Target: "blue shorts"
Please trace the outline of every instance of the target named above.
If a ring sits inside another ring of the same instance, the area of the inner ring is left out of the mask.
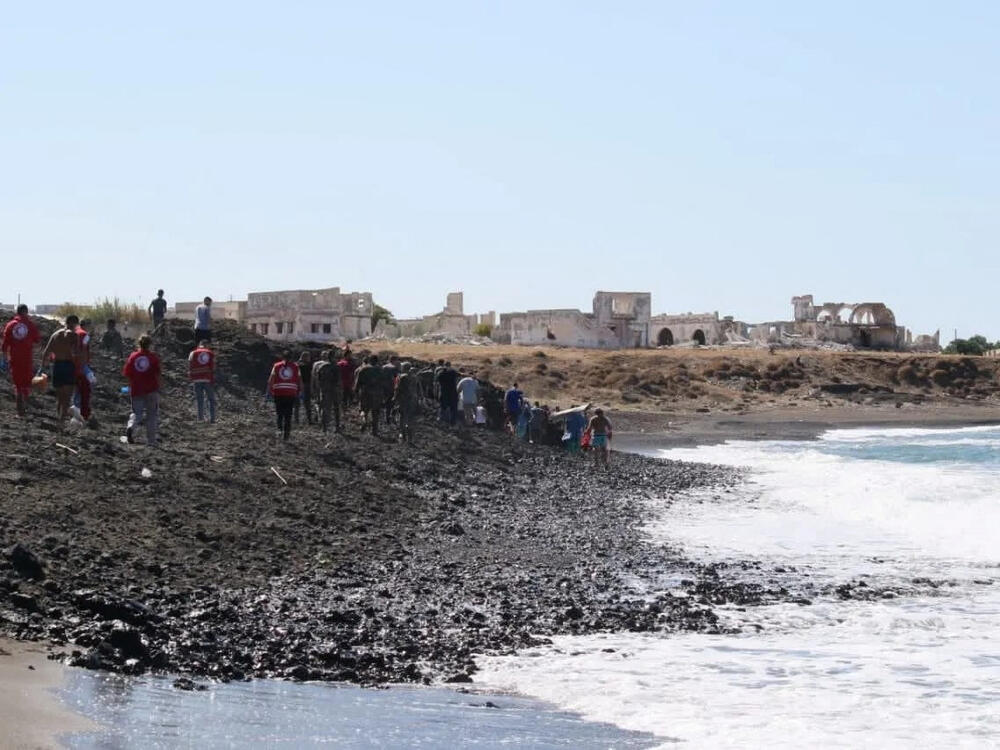
[[[608,444],[607,436],[602,434],[603,435],[593,435],[591,439],[591,447],[598,448],[606,448]]]

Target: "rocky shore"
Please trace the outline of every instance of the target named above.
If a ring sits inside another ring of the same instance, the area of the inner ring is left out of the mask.
[[[274,676],[373,683],[392,682],[469,681],[475,653],[507,653],[556,634],[620,631],[717,630],[714,604],[752,602],[775,595],[758,584],[745,584],[644,541],[640,529],[647,500],[714,486],[724,492],[740,479],[733,470],[620,455],[608,474],[554,449],[515,445],[501,432],[445,429],[426,416],[412,447],[362,434],[352,412],[343,435],[324,436],[317,428],[301,426],[287,445],[275,438],[271,410],[262,403],[262,383],[274,352],[268,343],[232,325],[218,330],[221,417],[217,426],[196,423],[185,380],[184,345],[172,337],[160,345],[165,365],[162,444],[156,451],[119,441],[129,404],[119,390],[120,357],[96,356],[98,428],[59,433],[51,394],[39,397],[28,421],[14,420],[5,389],[0,424],[0,633],[20,639],[49,640],[70,664],[131,673],[154,670],[225,679]],[[646,596],[646,583],[672,571],[681,574],[686,591]]]

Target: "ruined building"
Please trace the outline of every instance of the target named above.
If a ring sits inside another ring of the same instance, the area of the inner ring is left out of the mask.
[[[595,294],[592,313],[587,313],[574,309],[553,309],[501,314],[499,326],[494,330],[493,337],[497,342],[528,345],[554,345],[608,349],[645,347],[649,345],[649,326],[651,311],[651,294],[634,292],[599,292]]]
[[[342,293],[338,287],[317,290],[297,290],[249,293],[246,303],[245,324],[251,330],[277,341],[312,341],[321,342],[363,338],[371,334],[371,320],[374,306],[371,293]]]
[[[748,326],[744,323],[734,320],[731,315],[720,319],[718,312],[713,313],[662,314],[651,317],[649,324],[649,340],[651,346],[671,346],[675,344],[690,343],[701,345],[718,345],[746,339]]]
[[[939,350],[939,332],[931,336],[924,335],[917,337],[917,344],[906,327],[898,326],[893,311],[882,302],[814,304],[812,294],[792,297],[794,320],[764,323],[753,326],[749,332],[751,339],[760,342],[776,343],[801,341],[847,345],[863,349],[901,350],[916,346],[924,350]]]
[[[492,311],[484,314],[465,315],[464,310],[464,296],[462,292],[452,292],[447,295],[445,308],[440,312],[414,319],[396,319],[389,323],[380,321],[374,332],[375,336],[384,338],[417,337],[430,335],[455,336],[459,337],[472,335],[479,324],[486,324],[492,329],[495,325],[496,314]]]

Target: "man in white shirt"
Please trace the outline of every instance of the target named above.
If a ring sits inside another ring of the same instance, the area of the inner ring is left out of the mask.
[[[201,341],[211,342],[211,309],[212,299],[205,296],[203,304],[197,306],[195,313],[195,338],[194,343],[196,347]]]

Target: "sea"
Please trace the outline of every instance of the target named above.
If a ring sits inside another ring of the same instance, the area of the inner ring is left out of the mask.
[[[68,747],[437,747],[946,748],[1000,748],[1000,428],[834,430],[810,442],[747,442],[657,451],[661,457],[747,467],[746,485],[729,492],[711,490],[652,501],[646,533],[653,543],[668,545],[694,560],[731,562],[733,576],[777,581],[810,602],[718,608],[724,624],[738,634],[618,634],[554,638],[551,645],[505,657],[481,656],[471,694],[442,688],[376,690],[265,681],[211,686],[206,692],[185,693],[161,678],[132,679],[76,671],[63,691],[66,702],[105,725],[101,731],[66,739]],[[841,585],[873,592],[871,599],[842,598]],[[683,582],[664,576],[662,587],[684,596]],[[760,561],[760,569],[741,570],[746,560]]]
[[[1000,748],[1000,427],[961,429],[856,429],[831,431],[810,442],[747,442],[660,451],[661,457],[749,467],[744,492],[709,493],[674,499],[668,512],[655,513],[647,531],[652,539],[682,548],[691,558],[709,561],[758,560],[789,583],[808,581],[816,592],[808,606],[791,603],[751,608],[723,607],[724,621],[740,628],[739,635],[682,634],[666,636],[626,634],[557,638],[552,646],[511,657],[480,659],[478,685],[540,698],[588,719],[655,735],[663,747],[722,748]],[[872,601],[842,600],[835,589],[848,582],[863,582],[879,595]]]

